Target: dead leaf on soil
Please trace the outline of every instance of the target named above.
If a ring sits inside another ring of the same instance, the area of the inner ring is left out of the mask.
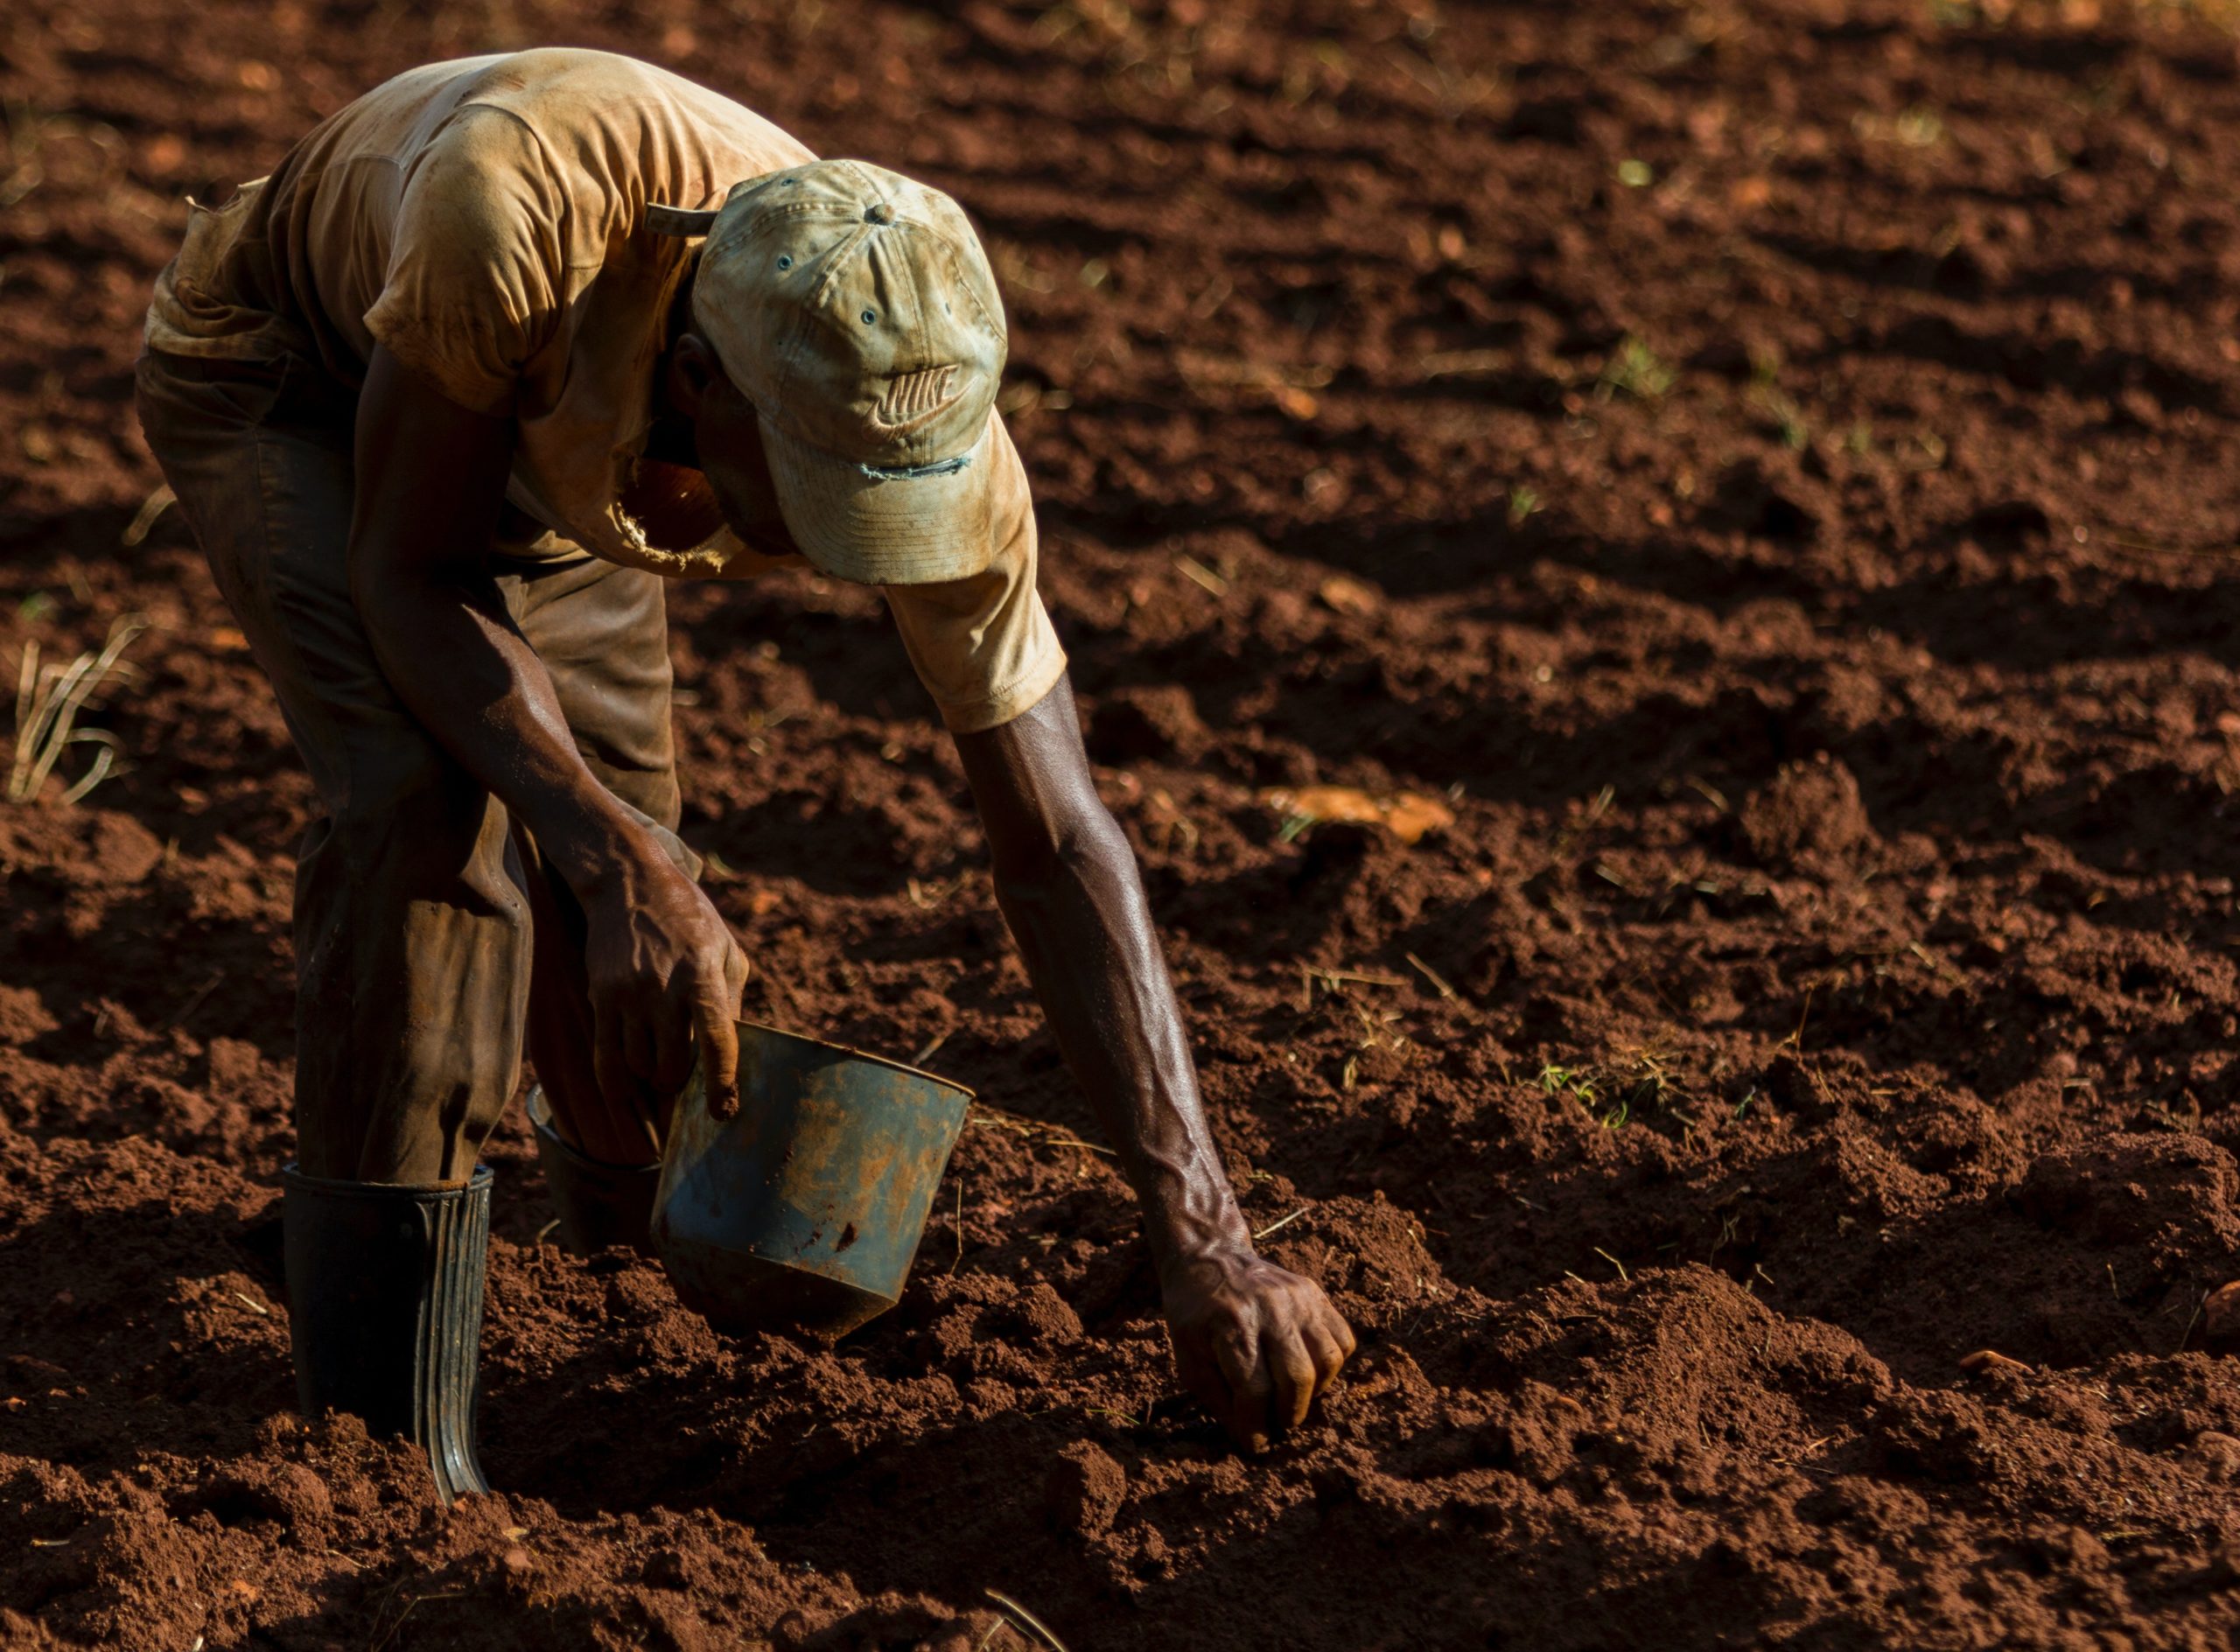
[[[1959,1362],[1961,1368],[1971,1375],[1982,1375],[1995,1371],[2006,1372],[2020,1376],[2033,1373],[2033,1366],[1988,1348],[1983,1348],[1967,1355]]]
[[[1328,821],[1367,823],[1382,827],[1403,844],[1412,846],[1431,832],[1446,830],[1454,823],[1453,811],[1439,798],[1410,792],[1375,795],[1354,787],[1314,786],[1297,788],[1269,788],[1259,793],[1260,802],[1290,817],[1312,823]]]
[[[144,541],[158,518],[177,500],[174,492],[167,484],[152,491],[141,504],[132,520],[122,531],[119,543],[125,548],[136,547]]]
[[[1373,615],[1380,606],[1379,593],[1365,582],[1340,573],[1326,579],[1319,586],[1318,596],[1326,606],[1337,612],[1362,617]]]

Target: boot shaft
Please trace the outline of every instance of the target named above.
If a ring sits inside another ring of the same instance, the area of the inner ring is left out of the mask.
[[[301,1408],[308,1416],[335,1409],[360,1415],[375,1434],[407,1437],[427,1449],[439,1493],[446,1502],[461,1493],[487,1490],[474,1451],[479,1363],[492,1172],[484,1166],[460,1186],[413,1186],[332,1180],[304,1175],[290,1164],[284,1172],[284,1222],[291,1344]]]
[[[627,1246],[648,1256],[654,1255],[649,1229],[662,1166],[658,1161],[639,1166],[612,1165],[590,1158],[561,1138],[540,1086],[531,1089],[528,1104],[540,1166],[544,1173],[564,1247],[578,1255],[591,1255],[612,1245]]]

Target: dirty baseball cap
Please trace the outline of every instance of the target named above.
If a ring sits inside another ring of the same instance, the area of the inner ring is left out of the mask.
[[[818,161],[735,185],[718,210],[653,207],[648,226],[662,234],[706,236],[691,301],[693,322],[756,412],[781,514],[809,563],[836,578],[880,585],[934,583],[980,573],[991,559],[992,410],[1008,345],[1005,323],[989,261],[959,206],[947,195],[866,162]]]

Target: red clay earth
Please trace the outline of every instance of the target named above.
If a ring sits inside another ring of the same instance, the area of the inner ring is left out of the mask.
[[[780,7],[739,2],[16,0],[0,27],[9,149],[0,165],[0,641],[68,658],[132,611],[154,622],[88,716],[130,760],[82,803],[0,808],[1,1642],[23,1648],[1026,1648],[991,1589],[1091,1648],[2227,1646],[2240,1600],[2240,1367],[2208,1348],[2206,1294],[2240,1271],[2234,981],[2240,505],[2240,65],[2231,36],[2167,6],[1226,4]],[[1324,1281],[1362,1334],[1351,1376],[1295,1442],[1245,1461],[1175,1396],[1132,1210],[1040,1022],[997,915],[957,770],[872,597],[808,578],[676,593],[690,836],[760,963],[752,1013],[928,1062],[982,1091],[901,1309],[834,1349],[712,1335],[638,1262],[558,1252],[518,1117],[502,1132],[486,1359],[486,1465],[504,1494],[444,1513],[403,1451],[294,1416],[269,1227],[288,1134],[290,847],[312,804],[276,712],[174,515],[122,545],[156,481],[128,405],[139,309],[193,192],[262,173],[318,115],[421,60],[554,40],[636,50],[736,94],[829,151],[873,156],[955,190],[985,227],[1017,327],[1006,406],[1041,497],[1046,591],[1074,662],[1107,795],[1144,854],[1236,1185],[1274,1256]],[[1264,793],[1317,783],[1443,797],[1457,818],[1409,848],[1381,825],[1289,819]]]

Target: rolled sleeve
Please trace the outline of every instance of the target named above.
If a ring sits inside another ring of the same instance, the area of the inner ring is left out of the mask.
[[[990,523],[997,550],[986,570],[966,578],[936,584],[883,588],[909,656],[948,728],[962,734],[1000,726],[1034,706],[1054,688],[1067,669],[1067,659],[1037,590],[1038,537],[1026,474],[1010,438],[998,420],[997,479]]]

